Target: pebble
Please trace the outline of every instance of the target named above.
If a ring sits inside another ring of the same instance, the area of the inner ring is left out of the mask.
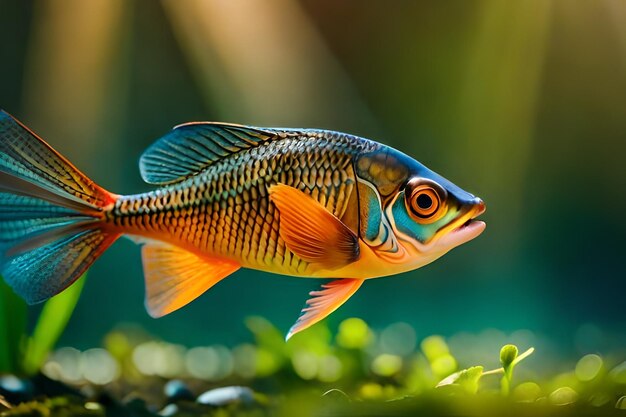
[[[201,404],[214,406],[218,407],[240,402],[247,405],[253,404],[255,402],[254,393],[250,388],[241,386],[231,386],[227,387],[223,387],[210,390],[203,393],[198,397],[196,401]]]
[[[170,417],[175,415],[179,411],[179,407],[175,404],[167,404],[163,409],[158,412],[159,415],[165,417]]]
[[[178,379],[174,379],[169,381],[165,384],[163,389],[166,397],[171,401],[188,400],[193,401],[195,397],[184,382]]]
[[[31,399],[33,395],[33,384],[28,380],[23,380],[13,375],[9,374],[0,376],[0,395],[4,396],[10,403],[19,403]]]

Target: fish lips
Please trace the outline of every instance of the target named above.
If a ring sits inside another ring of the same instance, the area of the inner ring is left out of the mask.
[[[459,217],[459,219],[454,223],[459,224],[440,238],[437,242],[437,246],[442,247],[448,250],[463,244],[479,236],[486,229],[486,223],[475,219],[486,211],[486,207],[483,201],[479,199],[476,199],[477,201],[467,213]]]

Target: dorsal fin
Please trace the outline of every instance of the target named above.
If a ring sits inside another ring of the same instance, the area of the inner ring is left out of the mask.
[[[255,147],[264,142],[279,137],[275,131],[233,124],[206,122],[196,122],[180,125],[158,140],[145,151],[140,159],[140,170],[143,180],[152,184],[168,184],[180,181],[203,170],[210,165],[222,158],[245,149]]]

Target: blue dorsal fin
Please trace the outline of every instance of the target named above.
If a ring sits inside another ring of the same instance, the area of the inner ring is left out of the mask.
[[[198,173],[216,161],[245,149],[255,147],[266,141],[280,137],[275,131],[233,124],[206,122],[196,122],[180,125],[158,140],[145,151],[140,159],[140,170],[142,177],[147,183],[164,185],[177,182]]]

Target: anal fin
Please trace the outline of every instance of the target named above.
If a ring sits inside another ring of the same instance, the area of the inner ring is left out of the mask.
[[[313,297],[306,301],[307,306],[303,309],[301,315],[294,325],[290,329],[286,337],[287,340],[300,331],[304,330],[320,321],[329,315],[337,309],[344,303],[359,289],[363,282],[361,279],[338,279],[321,286],[322,290],[316,291],[312,291],[308,294]]]
[[[218,282],[239,269],[240,265],[231,261],[217,258],[205,258],[175,246],[159,242],[151,241],[142,246],[142,256],[146,286],[146,307],[150,315],[155,318],[164,316],[186,305],[198,297]]]

